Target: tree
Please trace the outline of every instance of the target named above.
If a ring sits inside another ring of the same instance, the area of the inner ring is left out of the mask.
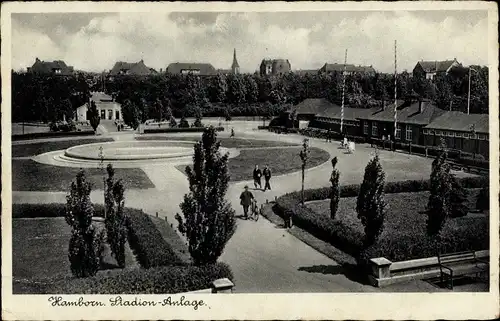
[[[338,209],[339,199],[340,201],[340,189],[339,182],[340,174],[338,170],[339,169],[336,169],[337,160],[338,162],[337,157],[334,157],[331,162],[332,164],[332,173],[330,179],[331,184],[330,199],[330,209],[331,219],[335,219],[335,216]]]
[[[385,174],[381,166],[378,155],[375,155],[369,162],[365,168],[364,179],[360,187],[356,209],[359,218],[364,227],[365,233],[364,246],[366,248],[375,243],[379,236],[383,232],[386,203],[384,199],[384,194]]]
[[[211,101],[215,103],[222,103],[226,101],[227,84],[225,76],[219,74],[214,77],[211,78],[211,80],[209,89],[210,101]]]
[[[170,119],[170,127],[173,128],[177,126],[177,122],[173,116],[171,116]]]
[[[427,235],[434,236],[438,235],[451,211],[450,202],[450,195],[452,187],[452,183],[450,173],[450,165],[446,162],[447,158],[447,153],[444,147],[444,143],[442,140],[442,149],[438,157],[433,161],[430,179],[430,194],[427,206]]]
[[[100,116],[98,110],[94,101],[90,101],[90,107],[88,111],[89,120],[94,132],[96,132],[98,125],[99,127],[100,120]]]
[[[310,152],[309,145],[309,139],[305,138],[302,145],[302,149],[299,155],[301,159],[302,164],[301,167],[302,173],[301,198],[301,204],[304,205],[304,191],[305,175],[305,171]]]
[[[489,186],[487,181],[486,181],[484,186],[481,188],[476,201],[476,207],[479,211],[484,212],[485,210],[489,210]]]
[[[230,75],[229,74],[227,84],[228,82],[227,100],[231,103],[236,105],[245,102],[246,94],[245,89],[246,89],[241,75]]]
[[[450,217],[462,217],[467,215],[469,209],[466,204],[468,197],[468,193],[466,189],[462,185],[460,182],[454,175],[450,174],[451,182],[450,205]]]
[[[201,121],[201,117],[198,116],[198,118],[197,116],[193,124],[193,127],[203,127],[203,125]]]
[[[72,273],[77,277],[84,277],[95,276],[99,268],[100,260],[101,256],[100,252],[102,239],[102,234],[97,233],[92,223],[92,218],[95,212],[90,199],[91,185],[86,179],[84,171],[80,170],[76,177],[76,182],[72,182],[70,192],[66,197],[66,209],[65,218],[67,223],[72,228],[68,255]]]
[[[186,171],[190,187],[190,193],[185,195],[180,207],[183,213],[183,218],[177,213],[176,218],[179,223],[179,231],[187,236],[191,256],[195,265],[215,263],[223,251],[226,244],[235,232],[235,223],[234,212],[230,205],[225,198],[230,178],[228,172],[228,154],[220,155],[220,142],[218,142],[215,128],[211,126],[204,131],[201,141],[194,146],[193,167],[187,166]]]
[[[134,129],[137,129],[141,120],[141,116],[140,111],[137,105],[129,100],[127,99],[122,106],[122,116],[125,123],[126,124]]]
[[[125,201],[124,194],[125,189],[121,180],[115,182],[114,177],[115,172],[111,164],[108,164],[107,169],[108,177],[106,181],[105,197],[106,215],[105,222],[107,234],[107,239],[114,257],[121,268],[125,267],[125,246],[127,238],[127,233],[126,220],[124,212],[124,205]]]

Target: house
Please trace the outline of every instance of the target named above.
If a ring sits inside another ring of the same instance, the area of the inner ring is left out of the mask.
[[[57,75],[66,76],[71,75],[75,72],[72,66],[67,66],[65,62],[61,60],[57,60],[50,62],[42,61],[38,58],[36,58],[35,62],[32,66],[27,68],[27,72],[30,73],[42,75]]]
[[[421,99],[408,101],[402,100],[398,100],[396,104],[397,110],[397,127],[395,133],[394,122],[394,103],[384,107],[370,109],[370,112],[358,116],[361,135],[370,138],[376,138],[378,139],[391,137],[400,142],[424,145],[423,128],[431,123],[433,120],[442,115],[445,111],[437,107],[431,101]]]
[[[375,75],[376,71],[372,66],[356,66],[352,64],[345,64],[347,65],[334,63],[332,64],[326,63],[319,69],[319,73],[327,74],[334,73],[344,73],[344,69],[346,75],[360,74],[371,75]]]
[[[309,127],[330,130],[334,132],[341,133],[341,121],[342,123],[342,132],[348,135],[357,136],[361,136],[360,131],[360,122],[359,118],[369,115],[372,111],[371,109],[357,108],[344,107],[343,120],[342,117],[342,107],[333,103],[333,108],[327,108],[317,114],[309,124]]]
[[[115,102],[112,97],[102,92],[92,92],[90,100],[95,103],[101,119],[114,120],[122,120],[121,104]],[[76,121],[85,121],[89,120],[88,113],[89,107],[89,103],[87,103],[77,108],[76,117]]]
[[[154,69],[150,68],[145,65],[143,60],[138,61],[140,62],[134,63],[122,62],[120,61],[115,63],[114,67],[110,70],[109,76],[129,75],[144,76],[150,75],[157,72]]]
[[[435,76],[439,74],[448,74],[453,68],[458,67],[463,67],[455,58],[453,60],[437,61],[418,61],[413,70],[413,77],[429,79],[430,80],[434,79]]]
[[[436,118],[426,126],[424,127],[423,132],[425,138],[423,143],[427,146],[439,146],[442,138],[443,138],[448,148],[455,149],[474,154],[480,154],[488,158],[489,152],[489,114],[467,114],[457,111],[446,111],[440,116]]]
[[[263,76],[273,76],[285,74],[291,71],[291,65],[288,59],[263,59],[260,66],[260,75]]]
[[[317,115],[322,113],[329,109],[334,109],[338,106],[323,98],[307,98],[298,104],[292,107],[286,114],[295,113],[297,120],[309,121],[313,120]]]
[[[318,69],[306,69],[302,70],[296,70],[292,72],[300,76],[312,75],[316,75],[320,72],[319,71]]]
[[[166,70],[167,73],[180,75],[181,74],[193,74],[201,76],[209,76],[218,74],[213,66],[209,63],[183,63],[177,62],[169,64]]]

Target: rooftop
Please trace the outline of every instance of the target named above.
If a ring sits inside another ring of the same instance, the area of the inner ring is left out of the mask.
[[[489,114],[467,114],[457,111],[447,111],[435,119],[428,125],[424,128],[443,130],[450,130],[457,131],[470,132],[472,127],[470,126],[474,125],[474,130],[479,133],[489,133]]]

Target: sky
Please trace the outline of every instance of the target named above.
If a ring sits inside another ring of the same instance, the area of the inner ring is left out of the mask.
[[[135,62],[143,59],[147,66],[160,70],[175,62],[209,62],[216,68],[230,69],[235,48],[238,61],[242,72],[255,72],[263,58],[281,58],[289,60],[293,70],[306,69],[317,69],[326,63],[343,63],[347,48],[347,63],[358,65],[371,65],[380,72],[394,72],[394,41],[397,40],[397,59],[398,71],[406,70],[411,71],[418,60],[443,60],[455,58],[465,65],[474,64],[487,65],[488,11],[363,11],[277,12],[219,12],[124,13],[12,13],[12,69],[21,70],[32,65],[36,58],[47,61],[63,60],[77,70],[94,71],[110,70],[117,61]]]

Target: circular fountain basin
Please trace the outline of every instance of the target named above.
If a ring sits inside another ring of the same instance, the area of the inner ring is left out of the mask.
[[[127,141],[121,142],[117,142],[109,142],[81,145],[69,148],[64,151],[64,156],[74,159],[105,161],[141,160],[148,160],[171,159],[190,157],[194,154],[192,144],[187,143],[180,147],[179,144],[166,141]],[[102,148],[102,158],[100,156]]]

